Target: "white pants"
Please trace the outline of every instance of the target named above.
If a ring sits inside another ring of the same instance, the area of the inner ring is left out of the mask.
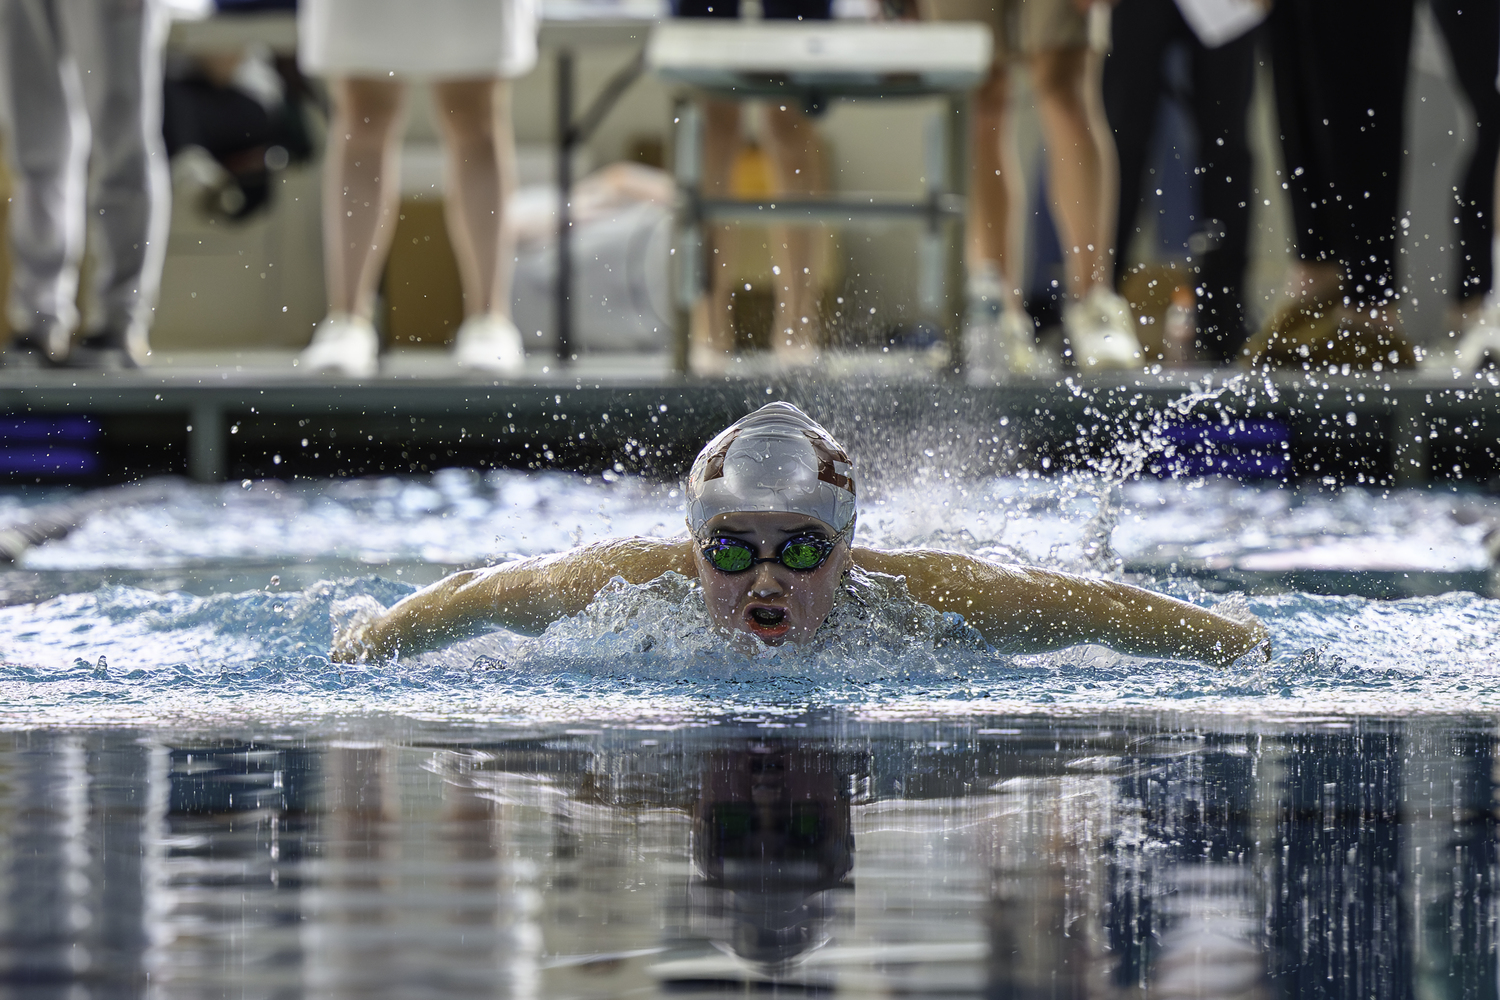
[[[76,328],[79,270],[89,221],[94,226],[94,271],[89,308],[91,329],[119,332],[136,323],[149,328],[165,254],[170,208],[170,181],[162,134],[163,50],[169,21],[159,0],[0,0],[0,95],[16,185],[9,214],[13,273],[7,314],[14,329],[22,333],[54,320]]]

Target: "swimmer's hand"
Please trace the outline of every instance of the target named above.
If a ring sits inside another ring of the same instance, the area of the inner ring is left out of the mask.
[[[334,602],[330,609],[334,635],[329,655],[332,662],[351,663],[367,662],[378,655],[378,651],[367,636],[368,629],[385,613],[384,607],[370,595],[361,595]]]
[[[1272,656],[1272,646],[1269,631],[1263,622],[1250,611],[1243,595],[1235,594],[1211,608],[1214,614],[1231,622],[1234,634],[1224,636],[1219,643],[1221,654],[1209,660],[1216,666],[1227,667],[1242,657],[1253,655],[1258,659],[1269,661]]]
[[[360,627],[346,631],[335,636],[330,649],[329,657],[332,662],[341,663],[360,663],[367,662],[374,658],[374,651],[364,639],[363,634],[364,628]]]
[[[1258,661],[1269,662],[1272,657],[1272,645],[1268,629],[1259,619],[1252,616],[1248,621],[1235,623],[1243,633],[1241,641],[1224,643],[1224,655],[1209,659],[1214,666],[1228,667],[1243,657],[1251,657]]]

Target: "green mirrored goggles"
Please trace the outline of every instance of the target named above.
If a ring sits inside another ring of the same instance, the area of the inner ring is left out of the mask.
[[[757,557],[757,547],[742,539],[726,536],[715,537],[704,544],[701,551],[704,557],[715,569],[725,573],[738,573],[746,571],[761,563],[777,562],[789,569],[801,572],[811,571],[823,564],[847,529],[829,538],[814,536],[796,536],[782,543],[773,557]]]

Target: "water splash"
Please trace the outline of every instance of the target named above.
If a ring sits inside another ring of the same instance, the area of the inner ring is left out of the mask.
[[[1274,661],[1222,669],[1126,657],[1093,646],[1034,656],[999,656],[973,643],[962,628],[873,578],[854,581],[831,627],[808,649],[738,649],[710,630],[693,584],[681,579],[605,592],[588,615],[559,623],[535,642],[502,631],[391,665],[336,665],[326,659],[334,612],[394,603],[415,588],[386,570],[351,562],[338,576],[308,585],[266,585],[269,576],[302,580],[332,559],[354,553],[395,564],[424,557],[479,562],[488,553],[548,551],[622,531],[675,533],[672,484],[505,472],[349,483],[252,484],[250,489],[182,485],[180,502],[148,511],[109,510],[67,539],[29,552],[26,573],[53,578],[57,596],[0,606],[0,720],[50,724],[239,716],[274,720],[370,713],[453,719],[686,719],[726,710],[780,714],[832,702],[872,716],[949,716],[971,712],[1233,712],[1255,718],[1311,713],[1490,711],[1500,708],[1500,603],[1468,593],[1390,602],[1291,593],[1251,596],[1243,606],[1267,621],[1277,647]],[[1381,554],[1390,565],[1484,566],[1483,536],[1500,517],[1500,501],[1476,492],[1263,489],[1229,483],[1140,480],[1116,486],[1117,526],[1099,534],[1127,561],[1161,549],[1226,560],[1316,555],[1336,544]],[[1098,480],[1081,473],[1041,479],[1027,475],[961,478],[888,488],[865,504],[859,528],[863,544],[936,544],[988,557],[1089,570],[1091,523],[1101,526]],[[146,572],[201,565],[209,555],[223,577],[201,580],[198,594]],[[1215,600],[1192,581],[1164,575],[1154,586],[1197,603]],[[249,589],[230,571],[252,558],[257,582]],[[262,549],[238,556],[248,523]],[[73,591],[64,585],[85,570],[94,575]]]
[[[699,583],[672,572],[644,586],[613,580],[584,612],[552,624],[535,645],[523,651],[514,667],[530,671],[548,668],[677,680],[755,683],[795,681],[813,691],[832,679],[856,683],[963,676],[991,659],[984,639],[957,615],[939,612],[912,599],[903,580],[853,569],[842,582],[833,611],[808,645],[767,646],[745,633],[725,634],[710,623]]]

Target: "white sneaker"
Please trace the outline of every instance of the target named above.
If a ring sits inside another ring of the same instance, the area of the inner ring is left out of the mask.
[[[689,346],[689,372],[694,376],[710,378],[718,378],[727,374],[730,364],[737,359],[729,352],[704,343],[692,342]]]
[[[809,337],[805,331],[801,334],[791,329],[785,329],[780,337],[773,337],[772,355],[778,368],[788,372],[806,369],[819,363],[822,358],[814,337]]]
[[[1033,375],[1045,370],[1046,365],[1036,346],[1034,321],[1023,310],[1009,308],[993,313],[975,315],[972,309],[964,332],[965,377],[970,385],[986,385],[1003,380],[1010,374]]]
[[[1006,282],[993,262],[984,260],[970,273],[966,286],[966,309],[963,347],[967,382],[971,384],[989,384],[1003,379],[1010,374],[1034,374],[1046,367],[1036,348],[1034,321],[1022,310],[1016,307]]]
[[[1068,305],[1064,312],[1064,331],[1078,366],[1085,369],[1132,368],[1141,365],[1142,349],[1133,329],[1132,313],[1127,301],[1102,285],[1095,285],[1081,301]]]
[[[466,318],[458,329],[452,348],[453,359],[460,366],[501,375],[518,375],[524,368],[525,361],[523,343],[519,331],[510,318],[496,313],[487,313]]]
[[[1454,349],[1455,366],[1461,370],[1472,373],[1492,364],[1500,364],[1500,304],[1490,303],[1471,319]]]
[[[993,383],[1003,374],[1005,353],[1001,337],[1001,318],[1004,311],[1004,288],[997,269],[992,262],[984,261],[970,273],[966,285],[966,305],[963,327],[962,353],[966,381],[973,386]]]
[[[1000,338],[1005,350],[1004,358],[1009,371],[1016,374],[1029,375],[1039,374],[1048,370],[1048,363],[1039,350],[1036,340],[1036,323],[1024,310],[1011,308],[1002,313],[1000,325]]]
[[[299,367],[313,373],[330,373],[355,378],[372,378],[378,373],[379,338],[371,322],[364,318],[344,313],[330,313],[317,325],[312,340],[299,356]]]

